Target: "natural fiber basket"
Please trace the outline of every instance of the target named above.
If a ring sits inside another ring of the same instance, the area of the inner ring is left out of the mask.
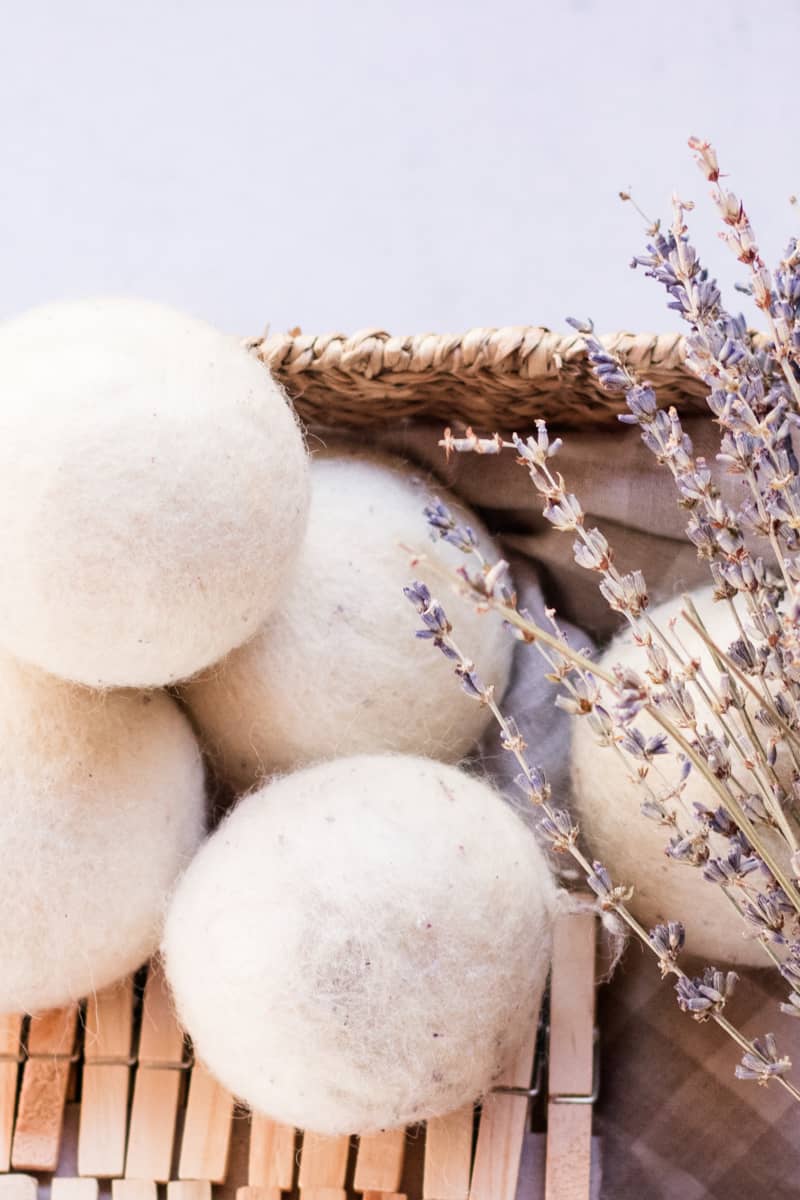
[[[276,1200],[292,1194],[306,1200],[395,1200],[537,1200],[590,1200],[591,1105],[596,1094],[596,1039],[594,1033],[594,917],[584,912],[559,918],[546,1028],[529,1029],[522,1053],[501,1085],[475,1113],[471,1108],[416,1129],[356,1139],[309,1136],[238,1110],[231,1096],[197,1063],[176,1023],[158,966],[78,1006],[34,1018],[0,1018],[0,1200],[33,1200],[44,1189],[56,1200],[97,1200],[99,1193],[120,1200],[154,1200],[165,1183],[168,1200],[210,1200],[212,1187],[241,1200]],[[475,425],[481,432],[525,430],[540,416],[557,428],[609,426],[622,405],[599,391],[587,369],[580,338],[527,327],[474,330],[462,336],[434,335],[394,338],[376,329],[343,336],[271,335],[248,343],[293,395],[300,416],[309,426],[360,428],[422,418]],[[617,334],[607,340],[682,411],[700,409],[701,388],[685,368],[679,337]],[[537,1095],[536,1125],[545,1152],[519,1169]]]
[[[347,337],[336,334],[314,336],[295,333],[269,335],[247,343],[293,395],[300,416],[309,424],[364,428],[412,418],[468,423],[484,430],[505,429],[541,418],[563,429],[608,426],[624,408],[623,399],[603,393],[589,369],[582,340],[578,335],[559,335],[541,327],[516,326],[501,328],[479,328],[462,335],[426,334],[400,338],[372,328]],[[683,412],[705,409],[703,384],[684,366],[683,339],[677,334],[662,335],[618,333],[602,340],[656,387],[662,403],[674,404]]]

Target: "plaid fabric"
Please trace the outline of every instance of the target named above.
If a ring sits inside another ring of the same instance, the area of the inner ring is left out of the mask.
[[[734,1079],[739,1049],[712,1023],[699,1024],[678,1009],[671,984],[662,982],[651,956],[632,943],[610,984],[601,987],[598,1008],[603,1073],[595,1126],[601,1140],[602,1196],[605,1200],[725,1200],[741,1197],[779,1199],[800,1195],[800,1110],[779,1085],[764,1087]],[[568,435],[556,462],[568,485],[613,544],[621,571],[642,567],[654,602],[709,580],[707,569],[683,536],[685,514],[676,506],[673,482],[641,444],[637,430]],[[510,457],[456,456],[446,465],[437,444],[440,429],[415,426],[391,436],[391,446],[432,467],[455,490],[481,510],[487,522],[528,565],[523,573],[515,563],[525,602],[539,617],[544,600],[599,642],[616,629],[616,621],[598,594],[594,577],[572,562],[572,538],[553,532],[543,519],[526,473]],[[553,779],[554,794],[567,798],[568,726],[552,714],[552,693],[534,652],[519,646],[512,687],[502,706],[517,717],[534,756],[544,761]],[[779,1014],[778,1005],[786,990],[771,971],[751,971],[741,979],[729,1010],[731,1018],[748,1036],[775,1032],[781,1049],[800,1063],[800,1022]],[[483,748],[483,767],[502,784],[509,784],[514,773],[490,733]],[[712,461],[719,444],[713,423],[701,418],[685,422],[698,451]],[[519,1200],[539,1200],[541,1172],[536,1167],[521,1175]],[[731,495],[735,485],[727,479],[722,490]],[[570,640],[579,647],[581,635],[573,630]]]
[[[637,946],[630,946],[612,982],[601,989],[599,999],[602,1073],[596,1125],[602,1141],[603,1200],[732,1200],[737,1196],[787,1200],[798,1195],[800,1172],[799,1112],[795,1101],[777,1085],[762,1087],[733,1077],[739,1050],[713,1023],[699,1024],[678,1009],[670,983],[662,983],[651,959]],[[800,1033],[791,1019],[776,1011],[784,990],[769,971],[751,971],[741,979],[729,1009],[730,1018],[749,1037],[773,1030],[782,1048],[800,1060]]]

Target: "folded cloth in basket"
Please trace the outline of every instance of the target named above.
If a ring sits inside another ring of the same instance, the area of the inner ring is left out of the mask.
[[[800,1145],[794,1101],[779,1088],[761,1088],[734,1078],[735,1052],[720,1029],[698,1024],[679,1011],[671,985],[661,981],[651,959],[633,945],[598,1000],[603,1069],[596,1123],[602,1139],[602,1197],[617,1200],[728,1200],[739,1195],[783,1200],[796,1195],[800,1169]],[[709,581],[708,571],[684,536],[685,511],[678,508],[673,480],[642,445],[636,429],[567,434],[556,462],[570,490],[580,498],[590,524],[597,524],[611,541],[620,570],[643,569],[654,602]],[[386,437],[392,447],[434,467],[444,481],[480,511],[491,531],[528,564],[535,564],[547,604],[598,642],[604,642],[620,623],[598,594],[595,576],[573,564],[571,537],[554,531],[542,517],[538,499],[525,472],[509,454],[496,457],[453,456],[448,464],[438,443],[440,426],[416,424]],[[528,730],[543,723],[531,756],[544,759],[556,790],[566,786],[566,722],[548,712],[548,688],[531,647],[517,647],[512,685],[503,706]],[[800,1049],[795,1024],[777,1011],[785,990],[771,971],[750,970],[743,975],[733,1001],[732,1016],[749,1037],[775,1030],[782,1047],[795,1059]],[[684,420],[697,451],[712,461],[718,449],[718,431],[708,418]],[[483,747],[485,768],[507,784],[507,769],[499,766],[497,742]],[[515,570],[530,605],[530,577],[514,559]],[[735,485],[728,478],[721,489],[731,497]],[[573,646],[587,640],[573,633]]]

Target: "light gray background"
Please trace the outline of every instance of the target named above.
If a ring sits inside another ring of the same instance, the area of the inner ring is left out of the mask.
[[[798,0],[549,1],[391,0],[325,2],[253,0],[4,0],[0,44],[1,317],[51,297],[124,291],[170,301],[241,334],[299,326],[314,332],[381,326],[397,333],[524,321],[560,327],[566,314],[594,315],[600,328],[674,328],[657,287],[627,265],[642,240],[640,219],[616,195],[629,184],[649,214],[667,214],[672,187],[699,201],[695,227],[706,257],[726,282],[738,271],[714,236],[715,220],[684,142],[690,132],[713,138],[772,258],[799,222],[787,196],[800,189]]]

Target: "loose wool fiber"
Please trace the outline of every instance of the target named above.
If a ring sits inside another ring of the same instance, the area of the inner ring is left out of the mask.
[[[33,1012],[77,1000],[138,968],[158,946],[166,898],[201,840],[204,822],[204,780],[200,752],[187,720],[166,694],[126,691],[96,693],[51,677],[0,654],[0,861],[0,1012]]]
[[[706,963],[763,966],[768,962],[758,942],[746,936],[744,924],[718,886],[703,879],[701,870],[668,858],[665,854],[671,831],[640,813],[644,792],[628,775],[625,763],[609,749],[600,746],[586,721],[579,718],[573,722],[572,777],[575,807],[584,840],[591,854],[606,866],[617,883],[631,885],[635,891],[628,907],[647,929],[667,920],[680,920],[686,928],[686,952],[701,957]],[[729,606],[713,601],[711,587],[692,593],[693,602],[709,633],[724,649],[740,635]],[[597,661],[608,671],[616,664],[629,665],[643,675],[648,667],[645,651],[635,645],[629,631],[617,638]],[[695,801],[716,809],[719,801],[713,788],[696,769],[691,770],[683,795],[690,812]],[[701,661],[711,681],[719,676],[702,641],[680,617],[675,630],[684,646]],[[650,610],[654,622],[668,634],[668,621],[685,607],[680,596]],[[670,782],[677,779],[678,759],[671,753],[656,760]],[[716,730],[718,724],[693,689],[697,718]],[[639,714],[634,724],[649,737],[661,728],[646,714]],[[666,787],[652,777],[657,794]],[[627,767],[634,768],[634,760],[626,758]],[[725,852],[722,840],[718,852]]]
[[[202,322],[160,306],[138,300],[104,299],[40,307],[0,326],[0,642],[15,655],[60,676],[95,686],[156,686],[184,678],[220,658],[255,632],[278,600],[285,571],[303,534],[307,502],[307,462],[301,434],[279,386],[241,345]]]
[[[312,490],[307,534],[283,603],[254,639],[190,683],[184,693],[222,775],[240,789],[255,785],[268,771],[289,769],[334,756],[387,751],[421,753],[452,762],[470,750],[488,721],[488,711],[461,692],[449,662],[428,644],[413,638],[420,621],[401,591],[415,575],[426,580],[444,605],[463,651],[476,661],[483,678],[501,695],[510,674],[513,643],[494,614],[479,614],[473,604],[420,564],[412,568],[409,545],[452,569],[465,561],[460,551],[441,541],[429,542],[422,510],[432,494],[425,480],[397,460],[385,456],[345,453],[314,457],[311,474]],[[488,557],[501,555],[479,520],[436,489],[459,516],[473,526]]]
[[[493,1083],[534,1022],[549,962],[554,891],[544,858],[532,834],[488,786],[448,765],[416,757],[360,756],[310,767],[248,795],[203,848],[179,884],[166,922],[165,963],[179,1013],[200,1057],[223,1084],[257,1110],[288,1124],[326,1134],[373,1131],[407,1124],[446,1113],[481,1096]]]

